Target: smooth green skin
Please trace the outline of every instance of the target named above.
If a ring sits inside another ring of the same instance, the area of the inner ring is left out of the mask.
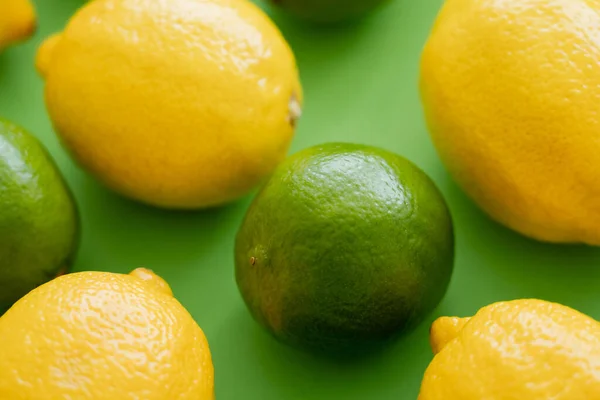
[[[382,3],[389,0],[270,0],[274,6],[280,7],[291,14],[304,20],[319,24],[337,24],[343,22],[351,21],[364,16]]]
[[[45,36],[63,29],[69,16],[83,3],[79,0],[34,0],[40,15],[38,34],[30,41],[0,53],[0,114],[36,135],[51,152],[73,191],[81,211],[83,235],[74,270],[106,270],[125,273],[138,266],[152,268],[169,282],[179,300],[186,306],[208,337],[216,370],[216,399],[221,400],[416,400],[424,371],[432,358],[427,336],[431,321],[439,315],[467,316],[493,301],[530,297],[557,301],[600,319],[600,249],[582,246],[563,246],[544,244],[529,240],[492,222],[455,185],[441,163],[427,134],[418,92],[418,60],[424,44],[442,0],[392,0],[355,24],[322,30],[279,12],[273,16],[296,53],[307,101],[290,153],[324,142],[343,141],[376,145],[404,156],[424,170],[442,191],[453,216],[456,241],[456,263],[450,286],[440,306],[415,329],[384,350],[366,358],[341,361],[304,352],[278,342],[251,318],[235,284],[233,248],[235,236],[251,201],[251,196],[224,208],[200,212],[170,212],[153,209],[125,200],[102,187],[73,163],[61,147],[48,119],[43,98],[43,83],[33,68],[34,53]]]
[[[275,172],[253,201],[237,235],[235,250],[236,278],[241,294],[254,318],[282,342],[320,352],[361,353],[394,337],[421,322],[438,304],[445,293],[452,274],[454,258],[454,241],[452,221],[443,197],[428,176],[416,166],[401,156],[375,147],[340,143],[328,143],[306,149],[289,158]]]
[[[12,123],[0,119],[0,311],[4,311],[20,298],[36,287],[71,269],[79,241],[79,221],[77,209],[72,196],[53,160],[35,137]]]

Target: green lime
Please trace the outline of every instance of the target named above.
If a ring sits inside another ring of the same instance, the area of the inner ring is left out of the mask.
[[[291,14],[308,21],[320,24],[337,23],[358,18],[364,15],[385,1],[383,0],[271,0],[272,3]]]
[[[360,352],[385,343],[416,325],[436,307],[446,292],[453,271],[454,241],[452,220],[444,199],[430,178],[411,162],[400,156],[378,148],[353,144],[331,143],[306,149],[289,158],[275,172],[253,201],[237,234],[235,250],[236,280],[242,296],[254,318],[282,342],[309,349],[339,352]]]
[[[13,303],[36,287],[67,271],[71,264],[77,248],[79,233],[79,221],[76,206],[70,192],[53,161],[38,140],[22,129],[8,122],[0,120],[0,313],[9,308]]]

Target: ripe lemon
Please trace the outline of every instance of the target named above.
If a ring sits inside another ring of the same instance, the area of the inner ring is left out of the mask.
[[[16,303],[0,320],[0,398],[14,400],[54,400],[58,399],[101,400],[214,400],[214,374],[210,351],[204,334],[186,310],[173,296],[167,284],[149,270],[139,269],[128,275],[97,272],[84,272],[65,275],[37,288]]]
[[[34,32],[36,28],[36,17],[34,8],[29,0],[0,0],[0,50],[11,44],[21,41],[30,37]]]
[[[523,234],[540,240],[554,242],[580,242],[600,246],[600,151],[598,105],[600,98],[600,41],[597,28],[600,24],[600,2],[584,0],[447,0],[441,10],[422,55],[421,72],[421,90],[426,115],[434,143],[447,168],[466,192],[494,219]]]
[[[86,4],[72,18],[63,32],[50,38],[41,46],[36,65],[46,81],[45,96],[48,112],[60,137],[77,161],[111,188],[129,197],[154,205],[172,208],[197,208],[219,205],[244,195],[269,174],[286,155],[300,111],[302,92],[292,51],[276,27],[259,8],[245,0],[97,0]]]
[[[426,371],[418,400],[480,400],[484,399],[505,400],[525,399],[530,400],[584,400],[600,399],[600,323],[568,307],[539,300],[528,299],[496,303],[483,308],[472,318],[455,318],[443,317],[434,322],[431,331],[431,342],[436,355]]]

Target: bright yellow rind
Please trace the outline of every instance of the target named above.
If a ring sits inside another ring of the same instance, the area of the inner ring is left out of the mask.
[[[100,272],[83,272],[64,275],[37,288],[17,302],[0,320],[0,399],[21,400],[53,400],[67,398],[85,400],[143,399],[148,400],[214,400],[214,371],[209,347],[205,335],[182,305],[173,297],[167,284],[149,270],[137,269],[129,275]]]
[[[535,299],[528,299],[496,303],[483,308],[471,319],[441,318],[434,323],[431,333],[431,343],[437,354],[425,372],[418,400],[476,400],[487,399],[510,400],[551,400],[600,399],[600,323],[568,307]]]
[[[24,40],[32,36],[36,29],[36,16],[34,8],[29,0],[0,0],[0,50],[10,45]]]
[[[190,209],[215,206],[235,200],[262,182],[287,155],[304,98],[293,53],[275,25],[258,7],[246,0],[169,0],[95,0],[84,5],[69,22],[59,38],[54,37],[40,48],[37,61],[38,70],[45,79],[45,101],[53,124],[63,143],[78,162],[112,189],[134,199],[160,207]]]
[[[600,152],[598,104],[600,100],[600,35],[600,2],[586,0],[447,0],[441,10],[422,54],[421,67],[421,93],[431,136],[440,156],[451,174],[470,197],[495,220],[527,236],[548,242],[600,244]]]

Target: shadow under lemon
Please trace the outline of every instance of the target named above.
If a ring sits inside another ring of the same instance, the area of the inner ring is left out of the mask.
[[[449,203],[455,220],[457,244],[457,267],[453,278],[456,283],[450,289],[448,295],[456,306],[454,314],[462,312],[469,316],[482,306],[498,301],[522,298],[535,298],[562,303],[598,318],[600,314],[596,311],[597,283],[600,279],[600,248],[591,246],[576,244],[558,244],[539,242],[521,235],[497,223],[487,216],[460,188],[447,173],[443,172],[442,178],[437,180]],[[462,296],[466,291],[469,296]]]
[[[124,197],[103,186],[91,176],[81,172],[75,185],[80,202],[85,226],[94,227],[84,232],[84,243],[78,265],[86,269],[111,270],[117,269],[125,271],[136,266],[144,266],[152,269],[168,281],[175,280],[192,267],[198,267],[197,262],[201,259],[207,259],[209,255],[218,256],[225,253],[230,258],[232,240],[230,233],[239,223],[250,200],[250,196],[217,208],[192,211],[168,210],[149,206]],[[119,265],[115,266],[115,260]]]

